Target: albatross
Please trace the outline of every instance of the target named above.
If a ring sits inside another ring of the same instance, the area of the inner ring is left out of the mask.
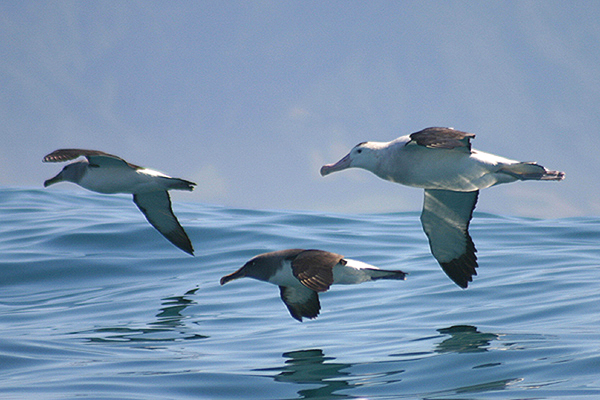
[[[127,162],[119,157],[98,150],[70,149],[59,149],[45,156],[43,162],[63,162],[73,160],[82,156],[86,159],[66,165],[59,174],[43,183],[45,187],[64,181],[71,182],[91,191],[106,194],[122,193],[133,194],[133,201],[145,216],[149,223],[161,233],[170,242],[188,254],[193,255],[193,248],[189,238],[173,213],[168,190],[172,189],[192,191],[195,183],[182,179],[170,177],[160,172],[138,166]]]
[[[325,165],[319,170],[322,176],[349,168],[365,169],[386,180],[405,185],[424,189],[424,199],[421,222],[429,241],[431,252],[447,275],[461,288],[466,288],[476,273],[477,264],[476,249],[468,231],[470,221],[478,198],[479,190],[499,184],[523,180],[561,181],[565,176],[564,172],[548,170],[535,162],[521,162],[473,149],[470,144],[474,134],[443,127],[431,127],[387,142],[363,142],[357,145],[344,157],[336,163]]]
[[[406,274],[399,270],[382,270],[374,266],[330,252],[321,250],[288,249],[260,254],[251,259],[236,271],[221,278],[220,284],[223,285],[233,280],[245,277],[252,278],[279,286],[281,298],[285,304],[293,318],[301,322],[303,317],[313,319],[317,317],[321,308],[318,293],[327,291],[332,284],[355,284],[382,279],[404,280]]]

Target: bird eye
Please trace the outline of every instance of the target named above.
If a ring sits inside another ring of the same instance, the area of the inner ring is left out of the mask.
[[[362,149],[357,149],[357,153],[360,154],[362,151]]]

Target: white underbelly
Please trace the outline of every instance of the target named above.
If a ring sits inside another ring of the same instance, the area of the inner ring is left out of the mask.
[[[470,154],[442,149],[425,149],[406,154],[406,159],[402,160],[401,168],[387,168],[388,174],[382,177],[397,183],[425,189],[437,189],[457,191],[473,191],[486,188],[499,183],[514,181],[515,179],[499,171],[503,165],[516,163],[516,161],[482,152],[474,151]]]
[[[91,168],[84,176],[79,183],[83,187],[89,190],[101,193],[127,193],[131,194],[155,191],[164,189],[156,182],[156,178],[145,174],[139,173],[134,170],[115,168],[99,168],[97,169]]]
[[[301,287],[303,286],[297,278],[293,274],[291,265],[291,261],[284,261],[282,267],[277,269],[273,275],[269,279],[269,283],[271,283],[280,286],[297,287]]]
[[[368,274],[366,269],[376,269],[378,268],[360,261],[350,259],[346,259],[346,265],[337,264],[337,265],[333,267],[333,272],[334,284],[357,284],[371,280],[371,276]]]

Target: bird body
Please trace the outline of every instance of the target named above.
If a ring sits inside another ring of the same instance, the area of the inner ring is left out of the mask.
[[[405,185],[426,189],[439,189],[466,192],[482,189],[498,184],[518,180],[513,176],[502,173],[502,167],[508,167],[519,162],[476,150],[466,153],[460,150],[452,151],[437,148],[431,149],[411,143],[410,145],[391,142],[384,149],[381,165],[376,174],[381,178]]]
[[[178,179],[169,177],[159,172],[145,168],[135,169],[127,169],[120,167],[103,166],[103,168],[92,166],[86,161],[81,161],[73,164],[72,163],[70,168],[78,168],[84,169],[80,179],[77,183],[80,187],[96,192],[106,194],[124,193],[129,194],[144,193],[174,189],[193,190],[189,185],[182,185]]]
[[[242,267],[236,271],[221,278],[221,285],[236,279],[247,277],[267,282],[276,285],[280,288],[280,294],[292,317],[300,321],[303,317],[316,318],[320,310],[320,305],[318,293],[327,291],[332,284],[354,284],[381,279],[404,279],[406,274],[398,270],[393,271],[383,270],[371,265],[355,260],[345,258],[337,254],[320,250],[290,249],[260,254],[250,260]]]
[[[388,142],[363,142],[354,147],[348,154],[336,163],[323,166],[320,171],[323,176],[349,168],[359,168],[367,170],[383,179],[409,186],[425,189],[424,203],[421,220],[425,232],[429,240],[431,251],[449,277],[461,287],[466,288],[476,274],[477,260],[475,247],[468,232],[469,224],[477,201],[479,190],[499,184],[523,180],[564,180],[564,172],[548,170],[536,163],[518,161],[472,149],[470,141],[476,135],[449,128],[432,127]]]
[[[472,149],[469,141],[474,135],[445,128],[428,128],[415,134],[403,136],[389,142],[364,142],[354,147],[348,155],[335,164],[324,165],[321,169],[321,174],[325,176],[333,172],[353,167],[368,170],[383,179],[409,186],[426,189],[436,189],[468,192],[487,188],[498,184],[530,179],[543,180],[560,180],[565,175],[556,171],[548,171],[538,164],[523,162]],[[418,139],[420,133],[429,130],[441,137],[450,131],[463,133],[463,139],[444,146],[426,145]]]
[[[44,157],[44,162],[57,162],[68,161],[82,156],[86,159],[67,164],[60,173],[44,182],[45,187],[64,181],[75,183],[88,190],[104,194],[114,194],[118,193],[133,194],[133,201],[144,214],[146,218],[165,238],[184,251],[193,255],[193,248],[190,240],[173,213],[168,190],[173,189],[192,191],[196,183],[177,178],[172,178],[160,172],[134,165],[116,156],[96,150],[70,149],[60,149]]]

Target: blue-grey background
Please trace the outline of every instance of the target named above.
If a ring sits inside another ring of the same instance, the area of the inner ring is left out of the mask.
[[[354,144],[366,140],[387,141],[429,126],[449,126],[475,133],[475,148],[565,171],[568,179],[560,183],[520,183],[489,189],[480,198],[478,210],[503,214],[549,218],[598,214],[600,210],[597,150],[600,146],[600,4],[596,1],[447,1],[313,1],[127,1],[51,1],[17,2],[0,2],[0,183],[7,186],[38,187],[60,167],[40,164],[42,156],[60,147],[82,147],[107,151],[135,163],[200,183],[194,193],[175,194],[177,200],[248,208],[361,212],[419,211],[422,192],[381,181],[363,171],[349,171],[322,179],[318,173],[321,164],[339,160]],[[63,184],[62,189],[78,190]]]
[[[600,136],[600,4],[596,1],[326,1],[1,1],[0,6],[0,190],[0,395],[4,399],[296,399],[300,398],[413,399],[579,399],[600,397],[599,320],[600,200],[598,183]],[[320,178],[320,165],[340,159],[354,144],[366,140],[389,140],[435,124],[475,132],[475,148],[565,171],[565,182],[519,182],[482,191],[470,230],[478,251],[480,272],[468,290],[460,290],[443,273],[431,255],[418,219],[422,191],[391,184],[358,169]],[[173,207],[195,246],[196,256],[191,258],[170,244],[148,224],[127,195],[99,195],[65,184],[45,190],[41,184],[62,166],[41,163],[42,156],[62,146],[105,150],[135,163],[200,183],[193,193],[174,193]],[[248,279],[220,286],[218,280],[258,253],[292,247],[321,248],[390,269],[409,271],[408,280],[337,287],[321,295],[322,312],[318,319],[299,323],[289,316],[274,286]]]

